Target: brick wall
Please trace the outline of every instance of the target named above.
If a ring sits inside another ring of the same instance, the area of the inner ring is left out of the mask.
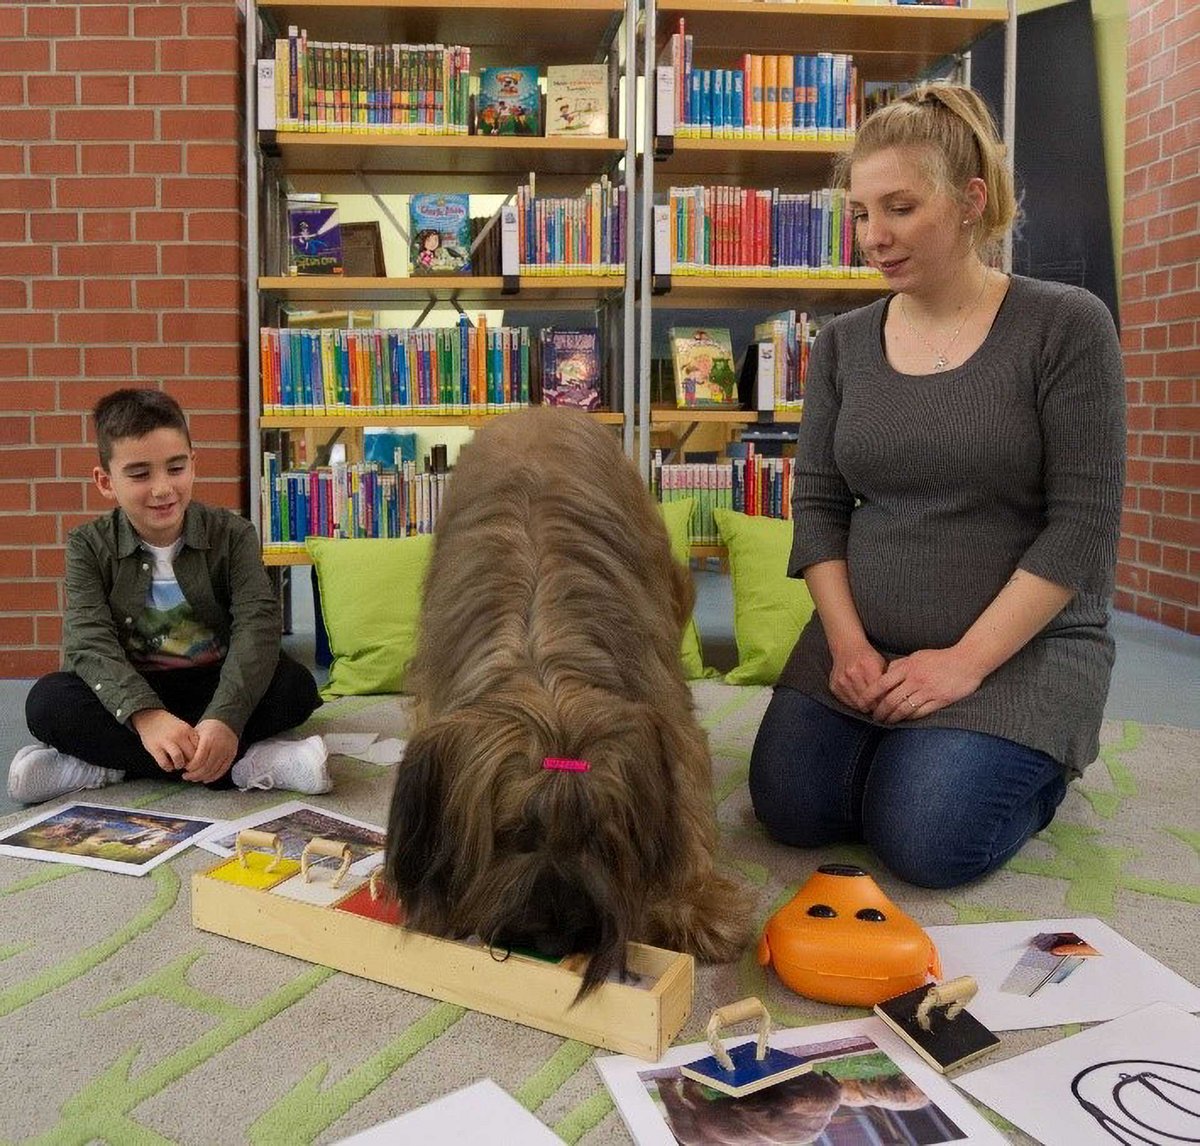
[[[1200,635],[1200,293],[1197,278],[1200,242],[1200,8],[1193,0],[1130,0],[1122,322],[1128,390],[1128,470],[1116,607]]]
[[[243,265],[241,17],[235,0],[202,3],[8,3],[0,4],[0,677],[29,677],[58,667],[61,632],[63,543],[72,526],[108,508],[89,479],[96,458],[87,412],[99,395],[123,385],[161,384],[187,409],[198,448],[198,498],[244,510],[246,409],[242,355]]]

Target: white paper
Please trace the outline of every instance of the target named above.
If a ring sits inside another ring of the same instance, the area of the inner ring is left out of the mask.
[[[819,1063],[813,1069],[829,1078],[836,1073],[835,1060],[865,1052],[853,1044],[872,1043],[907,1077],[907,1101],[893,1103],[885,1116],[895,1124],[921,1123],[922,1133],[892,1140],[919,1141],[928,1146],[941,1142],[1003,1144],[1006,1140],[937,1073],[930,1068],[878,1018],[868,1018],[810,1027],[775,1031],[768,1041],[772,1047],[797,1051],[818,1044],[842,1044],[842,1050],[829,1049],[829,1065],[824,1071]],[[678,1146],[659,1103],[652,1097],[642,1076],[649,1080],[661,1075],[669,1085],[678,1077],[678,1067],[712,1053],[708,1043],[702,1042],[673,1048],[655,1065],[623,1054],[594,1059],[601,1075],[638,1146]],[[843,1146],[861,1142],[863,1146],[879,1143],[877,1122],[870,1112],[873,1107],[885,1108],[886,1103],[840,1102],[833,1082],[827,1084],[835,1093],[826,1104],[828,1116],[838,1120],[836,1141]],[[813,1141],[811,1122],[803,1132],[796,1123],[802,1114],[777,1110],[774,1117],[786,1120],[771,1127],[772,1138],[755,1126],[757,1137],[746,1137],[747,1127],[723,1127],[723,1135],[711,1127],[704,1127],[696,1141]],[[781,1089],[791,1084],[785,1083],[761,1091],[756,1105],[772,1096],[789,1098]],[[791,1096],[809,1118],[823,1115],[797,1096]],[[727,1048],[749,1040],[735,1037],[724,1041]],[[913,1101],[914,1086],[929,1102]],[[860,1119],[861,1136],[853,1136],[853,1123]],[[709,1106],[723,1101],[745,1103],[750,1100],[715,1099]],[[865,1088],[870,1080],[858,1078],[858,1085]],[[932,1126],[941,1126],[941,1134],[931,1132]],[[845,1082],[847,1097],[852,1082]]]
[[[48,809],[8,829],[0,839],[0,854],[75,865],[140,877],[193,844],[204,846],[209,838],[225,829],[225,821],[198,818],[145,808],[137,809],[80,802],[74,802]]]
[[[1200,1019],[1170,1005],[1158,1003],[1027,1053],[959,1076],[955,1081],[958,1086],[1048,1146],[1112,1146],[1117,1143],[1163,1146],[1200,1141]]]
[[[461,1146],[467,1143],[493,1143],[511,1146],[561,1146],[562,1140],[491,1080],[482,1080],[387,1122],[341,1140],[335,1146]]]
[[[347,733],[325,733],[323,739],[329,753],[347,756],[383,766],[395,764],[401,760],[406,746],[406,741],[396,738],[379,739],[379,733]]]
[[[1200,1011],[1200,989],[1147,954],[1097,918],[1076,918],[926,927],[941,957],[944,980],[970,974],[979,983],[979,991],[969,1005],[970,1012],[985,1026],[994,1031],[1036,1028],[1075,1022],[1101,1022],[1154,1002],[1166,1002],[1188,1011]],[[1063,982],[1048,984],[1029,997],[999,989],[1036,933],[1073,931],[1101,953],[1086,960]]]

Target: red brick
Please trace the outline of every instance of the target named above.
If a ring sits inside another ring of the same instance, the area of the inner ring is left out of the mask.
[[[112,177],[108,178],[60,178],[57,183],[57,201],[59,206],[110,208],[121,207],[144,207],[154,205],[156,201],[156,189],[154,179]]]
[[[34,624],[32,616],[0,616],[0,646],[19,647],[27,647],[34,645]]]
[[[81,366],[80,350],[74,348],[42,347],[33,350],[33,368],[32,373],[36,376],[65,377],[69,378],[78,376]],[[53,408],[53,397],[48,401],[30,402],[31,408],[38,409]]]
[[[190,175],[234,175],[240,170],[240,148],[235,144],[192,144],[187,147],[187,170]]]
[[[138,105],[150,105],[158,107],[180,105],[183,101],[183,85],[180,77],[175,75],[139,75],[133,77],[133,102]]]
[[[1167,487],[1175,487],[1179,489],[1200,489],[1200,462],[1158,461],[1153,464],[1152,474],[1154,483]]]
[[[188,289],[183,279],[140,279],[135,282],[136,296],[136,304],[139,308],[151,310],[172,309],[179,309],[186,305],[199,305],[194,302],[184,303],[188,296]]]
[[[236,238],[231,236],[229,242],[223,245],[191,243],[180,245],[163,245],[161,249],[162,269],[163,274],[187,276],[199,274],[238,274],[242,266],[242,252],[236,244]]]
[[[140,242],[169,242],[184,239],[184,215],[178,212],[142,211],[134,213],[135,235]]]
[[[241,305],[241,285],[239,280],[229,279],[210,280],[194,278],[187,280],[187,290],[188,306],[199,309],[218,309],[235,310]]]
[[[89,176],[104,175],[128,175],[131,170],[131,157],[129,145],[112,143],[103,145],[83,145],[80,150],[81,173]]]
[[[0,417],[0,446],[23,445],[32,445],[31,426],[31,418],[27,415],[6,415]]]
[[[166,39],[159,42],[160,67],[163,72],[225,72],[234,73],[238,72],[239,46],[235,38],[231,37],[223,40],[209,39]]]
[[[61,665],[60,654],[57,650],[13,649],[0,649],[0,678],[11,679],[36,678],[58,669]]]
[[[89,412],[100,398],[115,388],[111,382],[106,380],[90,380],[65,383],[60,385],[60,408]],[[113,356],[123,353],[128,357],[130,349],[109,348],[89,349],[89,364],[93,361],[92,355],[102,355]],[[96,371],[89,368],[88,372],[89,376]],[[90,473],[91,466],[89,462],[87,472]]]
[[[189,377],[172,380],[167,388],[186,411],[241,409],[247,400],[240,374],[242,362],[241,350],[227,352],[229,371],[215,372],[213,377]],[[197,348],[189,353],[189,357],[204,353],[205,348]]]
[[[8,549],[0,548],[0,580],[27,578],[33,575],[34,564],[32,551],[24,549]],[[28,483],[8,483],[14,485],[19,484],[23,493],[28,494]],[[4,504],[4,495],[0,492],[0,504]]]
[[[127,212],[88,212],[83,215],[83,236],[85,242],[128,242],[131,238],[131,218]]]
[[[35,144],[30,146],[29,163],[29,172],[36,175],[75,174],[78,169],[78,149],[73,145],[44,144]]]
[[[77,444],[83,439],[84,429],[81,414],[52,414],[40,412],[34,422],[34,439],[39,445]]]
[[[61,72],[118,72],[122,73],[153,72],[157,68],[155,42],[126,39],[88,39],[61,42],[56,45],[56,69]]]
[[[206,445],[218,443],[229,443],[240,446],[244,439],[246,431],[245,419],[240,415],[223,413],[217,414],[196,413],[189,417],[189,428],[195,441]]]
[[[61,341],[80,345],[141,342],[157,340],[157,324],[154,316],[129,313],[90,313],[71,315],[69,321],[60,324],[59,337]]]
[[[95,110],[63,110],[56,113],[56,136],[59,140],[76,139],[83,141],[110,140],[152,140],[154,136],[154,113],[148,110],[128,109],[116,110],[108,109],[103,111]]]
[[[130,5],[95,6],[85,6],[80,9],[80,33],[84,36],[128,36],[130,29]]]
[[[7,310],[25,310],[29,308],[28,285],[25,281],[14,279],[0,279],[0,309]]]
[[[53,262],[53,248],[46,245],[23,244],[19,246],[7,247],[0,247],[0,264],[8,273],[18,275],[42,275],[51,273]]]
[[[198,497],[207,504],[224,507],[244,514],[246,510],[245,501],[245,473],[235,474],[236,480],[210,481],[198,478],[196,485]]]
[[[48,279],[33,281],[33,309],[43,311],[74,310],[80,307],[80,283],[78,279]]]
[[[97,274],[152,274],[158,272],[159,248],[150,245],[137,243],[133,244],[90,244],[58,248],[58,272],[63,275],[74,274],[86,275]]]
[[[188,354],[189,371],[196,378],[206,375],[215,378],[240,378],[243,365],[243,353],[240,345],[224,347],[212,346],[190,346]],[[228,398],[222,403],[206,403],[206,408],[234,407],[239,409],[245,398],[239,393],[231,402]]]
[[[39,449],[7,449],[0,452],[0,478],[6,479],[54,476],[54,458],[51,452]]]
[[[7,41],[4,46],[4,50],[0,55],[0,72],[29,73],[50,71],[50,42],[43,40],[27,39],[23,41]]]
[[[89,279],[84,281],[84,307],[90,309],[127,309],[133,306],[133,293],[131,283],[125,279]]]
[[[133,8],[134,36],[155,39],[180,35],[182,31],[182,15],[179,7],[139,6]]]
[[[31,179],[7,178],[0,180],[0,209],[10,209],[33,210],[51,207],[51,181],[46,179]],[[0,125],[4,124],[12,113],[6,112],[4,116],[0,116]]]
[[[54,318],[52,314],[29,313],[21,316],[18,321],[0,324],[0,344],[11,345],[25,345],[37,343],[48,343],[54,341]]]
[[[127,107],[130,103],[130,83],[128,75],[83,75],[80,79],[80,103],[85,106],[108,106]]]
[[[113,347],[88,347],[85,352],[85,365],[87,374],[111,377],[130,376],[133,372],[133,350],[127,346]],[[83,404],[89,410],[103,393],[96,393],[87,397]],[[104,393],[111,388],[111,384],[103,388]]]
[[[239,106],[242,90],[242,84],[236,73],[226,74],[189,74],[186,78],[186,103],[189,107],[214,106],[230,108]]]
[[[65,573],[65,550],[61,548],[40,548],[34,552],[34,571],[36,576],[46,578],[61,578]]]
[[[1161,351],[1156,356],[1156,373],[1167,378],[1189,378],[1200,375],[1200,346],[1184,351]]]
[[[79,217],[76,213],[55,212],[53,213],[33,213],[29,215],[30,239],[35,242],[49,243],[72,242],[78,240],[79,228]]]
[[[29,173],[26,160],[26,147],[21,144],[0,144],[0,174],[8,176],[22,176]]]
[[[61,615],[56,614],[48,616],[43,615],[35,617],[35,645],[40,646],[60,647],[62,643],[63,619]]]
[[[37,510],[42,513],[61,512],[78,512],[84,509],[84,486],[82,482],[65,480],[37,483],[35,489],[35,501]]]
[[[200,116],[193,110],[172,111],[164,109],[160,113],[160,139],[187,141],[202,139],[228,140],[238,137],[239,125],[239,114],[233,111],[226,112],[211,110]]]
[[[31,38],[43,37],[50,39],[74,36],[78,29],[77,9],[73,7],[55,7],[28,4],[24,6],[26,11],[27,35]]]
[[[198,343],[235,343],[240,339],[241,319],[239,314],[182,312],[178,313],[168,313],[163,316],[163,339],[168,342],[178,341],[191,347]]]
[[[12,611],[52,611],[58,607],[58,585],[51,581],[26,581],[6,584],[2,592],[7,607]],[[3,528],[7,541],[31,544],[45,544],[55,541],[57,531],[55,518],[48,516],[12,516],[4,519]]]
[[[189,214],[187,218],[187,235],[191,243],[217,242],[241,243],[242,218],[239,211],[197,211]]]
[[[1200,606],[1200,583],[1187,578],[1151,569],[1148,575],[1148,588],[1151,593],[1158,597],[1193,608]]]
[[[235,208],[240,204],[241,194],[239,182],[233,178],[200,178],[193,175],[186,178],[165,178],[161,181],[160,202],[164,208],[178,208],[183,210],[213,208]]]
[[[186,351],[181,346],[141,346],[136,349],[137,374],[142,377],[163,377],[182,374],[186,371]]]
[[[182,172],[183,162],[183,150],[180,144],[143,143],[134,145],[134,172],[141,174],[176,174]]]
[[[57,476],[78,478],[90,476],[98,461],[97,451],[94,447],[60,448],[59,453]],[[78,522],[64,517],[63,524],[64,537],[70,528],[85,521],[86,517],[81,516]],[[113,389],[110,384],[103,392]]]
[[[27,102],[32,106],[55,105],[70,105],[75,103],[77,98],[75,77],[68,75],[31,75],[27,77]]]

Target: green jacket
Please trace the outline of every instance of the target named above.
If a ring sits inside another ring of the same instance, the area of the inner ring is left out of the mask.
[[[198,621],[211,628],[226,651],[218,687],[202,718],[217,718],[239,734],[270,683],[278,661],[282,626],[280,604],[262,562],[258,536],[251,522],[229,511],[192,502],[186,512],[183,531],[184,543],[174,562],[175,576]],[[132,627],[145,605],[154,566],[123,511],[119,509],[73,530],[68,537],[65,578],[67,602],[64,630],[64,667],[86,681],[116,720],[126,722],[135,711],[163,707],[160,698],[128,659],[119,636],[121,629]]]

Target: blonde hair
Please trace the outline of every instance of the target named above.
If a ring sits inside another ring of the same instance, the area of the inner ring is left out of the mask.
[[[972,219],[972,243],[985,259],[993,256],[1016,219],[1017,209],[1011,174],[1005,162],[1005,149],[988,106],[978,93],[965,85],[942,82],[922,84],[872,113],[859,128],[852,149],[838,158],[834,171],[838,187],[848,188],[853,164],[887,148],[912,149],[934,186],[963,204],[965,187],[972,178],[981,178],[988,188],[987,202],[978,220]]]

